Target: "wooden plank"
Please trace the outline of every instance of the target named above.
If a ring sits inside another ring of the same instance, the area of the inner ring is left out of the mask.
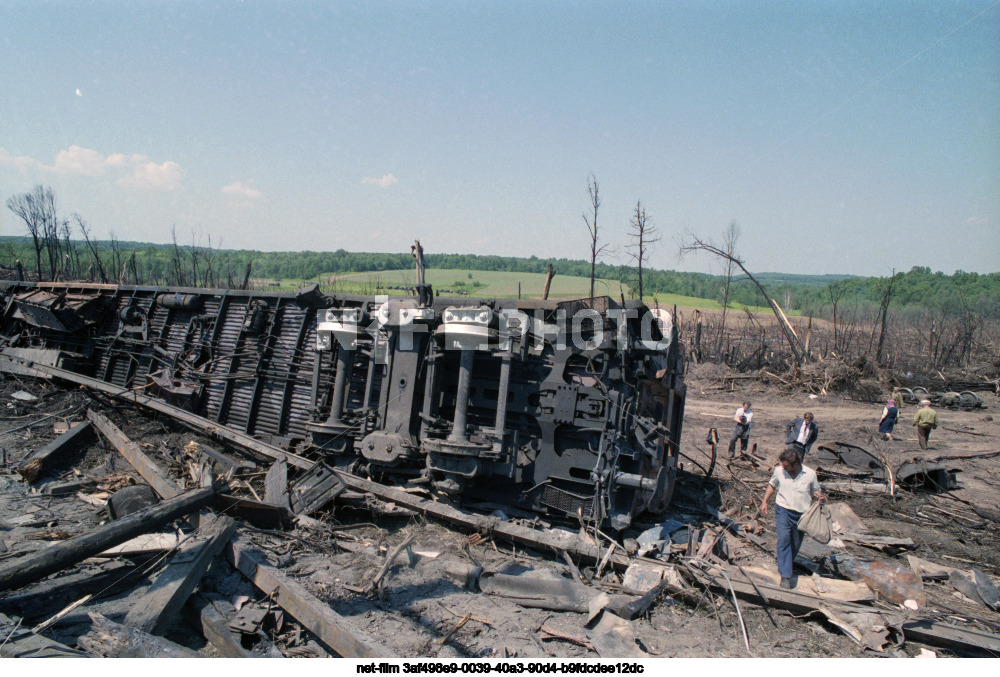
[[[70,657],[89,658],[89,655],[43,636],[34,634],[29,626],[19,625],[0,612],[0,658],[45,657]],[[17,671],[10,667],[12,673]]]
[[[827,481],[822,483],[822,487],[827,491],[837,491],[847,493],[872,494],[890,494],[888,485],[883,483],[871,483],[849,480],[845,481],[835,481],[831,482]]]
[[[140,535],[157,529],[163,525],[206,506],[213,500],[216,490],[210,487],[197,489],[98,527],[89,532],[23,556],[14,561],[0,567],[0,591],[19,587],[61,570],[112,547]]]
[[[109,561],[51,580],[46,580],[20,593],[0,598],[0,611],[17,615],[29,620],[47,617],[59,611],[71,600],[78,599],[87,594],[98,593],[107,596],[121,591],[123,586],[132,587],[136,582],[136,577],[128,575],[135,571],[134,565],[129,562],[117,561]]]
[[[240,469],[254,469],[257,467],[255,463],[245,459],[238,459],[206,445],[191,440],[184,447],[185,452],[194,455],[202,455],[208,457],[217,467],[217,473],[221,475]]]
[[[288,578],[253,554],[251,541],[242,536],[232,539],[224,551],[227,559],[262,591],[272,596],[274,601],[317,637],[332,651],[345,658],[368,658],[387,657],[392,655],[390,651],[362,633],[352,628],[349,620],[339,615],[326,603],[318,599],[296,581]]]
[[[902,628],[905,638],[936,646],[940,646],[978,652],[987,652],[993,656],[1000,655],[1000,635],[992,634],[969,628],[964,628],[943,622],[927,619],[902,623]]]
[[[445,520],[453,524],[507,539],[514,542],[556,552],[561,550],[596,563],[604,553],[598,545],[585,543],[575,534],[557,530],[540,531],[507,522],[494,517],[484,517],[466,512],[447,505],[418,497],[396,488],[385,486],[344,472],[336,471],[347,486],[356,490],[371,493],[378,497],[424,514]]]
[[[855,602],[874,601],[875,595],[864,582],[835,579],[816,576],[798,576],[796,590],[828,600]],[[757,581],[776,586],[780,585],[780,575],[776,572],[761,567],[743,566],[743,570]],[[736,577],[745,580],[737,572]]]
[[[183,608],[182,612],[186,620],[206,638],[224,657],[231,658],[252,657],[252,653],[242,647],[241,634],[232,630],[229,626],[229,620],[220,613],[211,601],[199,594],[191,596]]]
[[[764,604],[761,593],[767,598],[767,606],[789,610],[796,614],[803,614],[815,611],[825,606],[835,611],[839,609],[850,611],[873,611],[871,606],[823,598],[797,589],[788,590],[762,582],[752,583],[741,574],[737,568],[726,565],[717,565],[728,577],[734,591],[738,597],[755,603]],[[711,575],[703,570],[693,568],[688,568],[700,581],[721,594],[730,595],[726,579],[719,575]]]
[[[17,471],[26,481],[31,482],[44,474],[56,460],[69,453],[78,449],[87,443],[94,439],[94,429],[90,422],[86,422],[67,431],[46,445],[27,456],[17,467]]]
[[[168,499],[176,497],[182,493],[183,489],[153,461],[115,425],[105,416],[88,408],[87,416],[101,434],[105,436],[108,440],[136,470],[161,498]]]
[[[125,542],[102,551],[94,556],[107,558],[128,557],[165,552],[177,546],[181,539],[177,532],[157,533],[141,534]]]
[[[203,656],[195,651],[160,637],[116,623],[97,613],[88,613],[93,623],[91,630],[77,640],[78,646],[97,656],[111,658],[199,658]]]
[[[902,538],[845,532],[834,535],[842,540],[875,547],[891,546],[908,547],[914,546],[914,542],[908,537]]]
[[[269,504],[285,508],[290,508],[288,484],[287,479],[287,471],[288,465],[286,459],[277,459],[268,470],[265,476],[265,502]]]
[[[212,516],[202,522],[197,535],[181,544],[166,566],[138,603],[131,607],[124,620],[125,625],[156,635],[163,635],[206,571],[210,562],[220,551],[236,530],[236,523],[228,516]]]

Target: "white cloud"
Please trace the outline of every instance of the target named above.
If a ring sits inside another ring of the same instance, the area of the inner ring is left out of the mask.
[[[108,166],[113,167],[126,167],[148,161],[148,157],[143,155],[135,154],[126,156],[126,155],[119,153],[115,153],[108,156],[105,161]]]
[[[247,186],[238,181],[221,188],[223,194],[229,195],[249,200],[255,200],[262,197],[262,193],[258,190],[252,187],[252,181]]]
[[[361,183],[367,185],[376,185],[382,188],[386,188],[394,184],[398,183],[398,179],[393,174],[386,174],[379,178],[367,177],[362,179]]]
[[[78,174],[88,176],[97,176],[104,173],[106,160],[103,155],[94,150],[73,145],[67,150],[61,150],[56,154],[54,165],[49,169],[60,174]]]
[[[4,148],[0,147],[0,166],[14,166],[23,171],[30,168],[37,167],[42,167],[42,163],[34,159],[27,156],[13,156]]]
[[[172,161],[166,161],[162,163],[147,162],[136,164],[132,167],[132,174],[116,181],[119,185],[144,189],[152,189],[173,190],[179,187],[183,173],[178,164]]]
[[[52,165],[47,165],[36,159],[26,156],[12,156],[6,149],[0,148],[0,166],[12,165],[23,171],[30,169],[37,169],[58,174],[97,177],[110,172],[119,176],[116,183],[123,186],[152,189],[172,190],[179,187],[183,172],[177,162],[169,161],[160,163],[152,162],[146,155],[115,153],[106,156],[95,150],[72,145],[68,149],[60,150],[55,157]]]

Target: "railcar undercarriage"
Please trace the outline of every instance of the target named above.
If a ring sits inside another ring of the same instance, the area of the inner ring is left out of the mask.
[[[415,483],[457,498],[476,497],[624,529],[640,511],[661,512],[670,501],[677,465],[685,393],[683,353],[669,315],[652,311],[641,303],[601,297],[568,301],[533,301],[434,297],[429,286],[419,284],[417,297],[322,295],[314,285],[295,293],[87,284],[0,282],[4,312],[0,328],[3,370],[38,376],[32,365],[47,365],[149,395],[276,446],[379,481]]]

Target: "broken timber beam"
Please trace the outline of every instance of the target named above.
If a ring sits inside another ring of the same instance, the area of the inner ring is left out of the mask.
[[[216,490],[213,486],[194,490],[101,526],[89,532],[31,553],[0,567],[0,591],[17,588],[68,567],[107,549],[154,530],[161,526],[210,504],[214,498]]]
[[[219,651],[222,656],[229,658],[252,657],[252,653],[242,647],[241,634],[230,629],[229,620],[220,613],[211,601],[200,594],[196,594],[191,596],[183,608],[182,612],[186,620]]]
[[[912,539],[908,537],[903,538],[884,536],[879,536],[848,532],[836,533],[836,537],[842,540],[875,547],[891,546],[904,547],[913,547],[914,543]]]
[[[430,515],[454,524],[484,533],[490,533],[521,544],[556,552],[561,550],[597,563],[602,555],[598,546],[585,543],[574,534],[554,531],[546,533],[522,526],[508,523],[495,517],[484,517],[466,512],[447,505],[415,496],[396,488],[386,486],[346,473],[336,471],[345,484],[353,489],[370,493],[382,499],[396,503],[424,514]]]
[[[210,459],[215,466],[219,475],[223,475],[229,472],[234,472],[240,469],[254,469],[257,467],[255,463],[247,460],[234,458],[220,451],[206,445],[191,440],[184,447],[185,452],[194,455],[201,455]]]
[[[48,444],[27,456],[17,467],[17,471],[27,482],[32,482],[39,477],[46,471],[53,461],[64,455],[77,449],[93,439],[94,433],[92,425],[87,421],[72,428],[55,439]]]
[[[310,469],[314,463],[307,459],[256,439],[250,435],[226,427],[185,410],[130,389],[125,389],[93,378],[82,376],[71,371],[36,363],[20,358],[10,358],[21,364],[27,365],[50,376],[74,383],[165,414],[180,422],[196,429],[214,439],[227,441],[272,459],[285,458],[289,464],[301,469]]]
[[[921,619],[902,623],[903,634],[906,639],[931,645],[975,651],[983,651],[991,653],[995,656],[1000,654],[1000,635],[993,634],[970,628],[964,628],[939,621],[927,619]]]
[[[0,598],[0,612],[12,613],[27,619],[37,619],[53,615],[65,606],[68,600],[78,599],[84,595],[98,593],[105,596],[121,592],[122,585],[133,586],[136,580],[128,574],[135,572],[136,568],[131,562],[117,560],[108,562],[51,580],[44,581],[19,593]]]
[[[350,627],[350,621],[333,611],[327,603],[318,599],[296,581],[288,578],[275,568],[265,563],[252,553],[252,543],[241,535],[231,541],[223,550],[229,562],[287,612],[337,654],[346,658],[366,658],[387,657],[391,655],[390,651],[362,633]]]
[[[199,658],[203,656],[195,651],[165,639],[112,621],[97,613],[88,613],[93,623],[89,632],[77,640],[78,646],[97,656],[112,658]]]
[[[182,493],[183,489],[153,461],[115,425],[104,415],[88,409],[87,414],[88,419],[97,429],[121,454],[136,470],[161,498],[166,499],[174,498]]]
[[[166,631],[205,573],[209,564],[235,532],[236,524],[230,517],[216,515],[202,523],[195,537],[181,544],[166,566],[140,600],[129,611],[124,620],[125,625],[156,635],[161,635]]]
[[[278,459],[272,465],[265,474],[265,502],[269,504],[285,508],[290,508],[288,483],[287,480],[287,461],[284,459]]]
[[[4,614],[0,613],[0,658],[40,657],[69,657],[90,658],[88,654],[71,648],[41,635],[34,634],[30,628],[23,625],[19,626]]]

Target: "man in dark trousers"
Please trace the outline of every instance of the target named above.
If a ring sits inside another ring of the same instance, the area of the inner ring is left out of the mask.
[[[797,451],[802,459],[809,452],[818,435],[818,428],[814,422],[814,417],[812,412],[805,412],[802,417],[797,418],[789,422],[786,426],[786,448],[793,449]]]
[[[925,399],[920,402],[920,408],[917,412],[913,420],[912,425],[917,427],[919,445],[921,449],[928,449],[930,430],[937,429],[939,421],[936,412],[932,409],[930,400]]]
[[[741,406],[736,411],[733,419],[735,423],[735,427],[730,439],[728,450],[728,454],[729,458],[735,458],[735,447],[737,439],[740,439],[741,449],[741,453],[745,454],[748,447],[748,438],[753,414],[750,401],[744,401]]]
[[[768,502],[776,493],[775,523],[777,539],[777,563],[781,579],[780,588],[789,589],[794,588],[793,563],[802,542],[802,534],[798,529],[798,522],[802,515],[810,506],[813,499],[825,502],[826,498],[822,493],[815,471],[802,465],[802,456],[796,451],[788,447],[779,457],[780,464],[775,468],[760,506],[760,513],[765,516],[768,514]]]

